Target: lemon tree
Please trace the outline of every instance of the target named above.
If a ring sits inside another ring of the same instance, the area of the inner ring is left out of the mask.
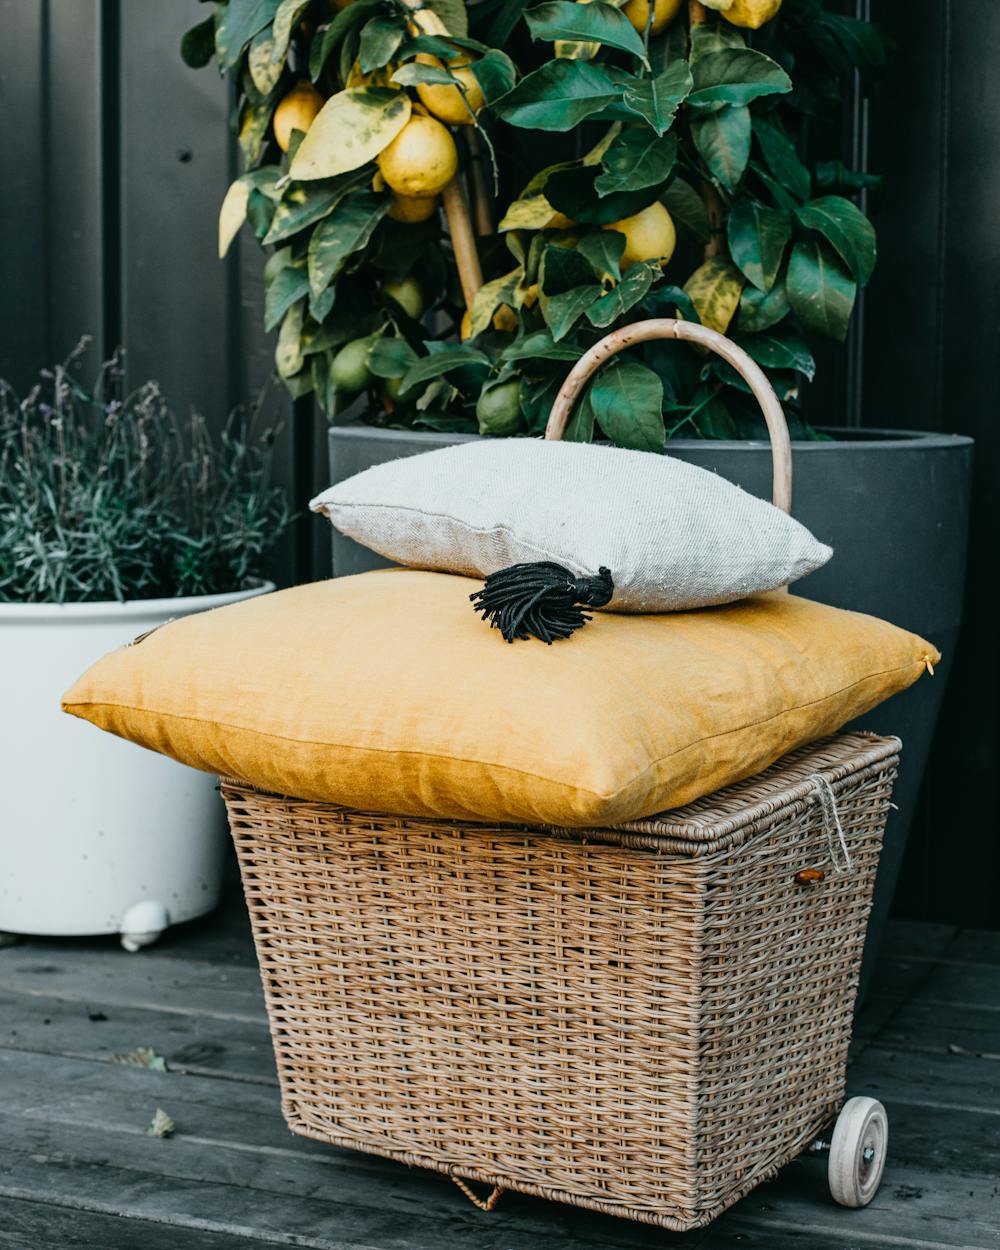
[[[293,396],[312,394],[330,417],[359,399],[373,422],[500,435],[540,433],[562,379],[584,351],[614,327],[648,316],[680,316],[728,333],[766,370],[795,421],[800,390],[815,375],[811,338],[845,339],[859,290],[875,268],[875,234],[866,212],[879,180],[811,151],[810,137],[834,133],[840,100],[875,79],[883,60],[883,42],[872,23],[843,16],[834,0],[404,0],[222,0],[182,41],[182,55],[192,67],[214,62],[235,84],[233,123],[245,165],[220,206],[220,254],[247,229],[266,249],[264,320],[276,336],[276,369]],[[759,416],[741,380],[725,365],[678,341],[635,348],[595,377],[569,434],[654,450],[673,434],[727,437],[759,433]],[[470,280],[468,248],[455,227],[456,194],[471,201],[480,279]]]

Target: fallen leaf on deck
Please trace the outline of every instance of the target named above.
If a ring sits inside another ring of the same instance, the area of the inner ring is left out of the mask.
[[[161,1138],[170,1136],[175,1130],[175,1124],[171,1117],[162,1108],[157,1107],[151,1123],[146,1131],[148,1135]]]
[[[164,1058],[156,1054],[151,1047],[140,1047],[130,1052],[115,1054],[111,1056],[111,1061],[120,1064],[147,1068],[158,1071],[167,1071]]]

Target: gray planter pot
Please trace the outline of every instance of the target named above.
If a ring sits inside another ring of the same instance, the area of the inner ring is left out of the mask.
[[[900,775],[880,866],[862,980],[865,985],[888,915],[957,639],[961,617],[966,557],[972,440],[962,436],[865,429],[829,442],[803,442],[794,444],[794,515],[818,537],[833,546],[836,554],[827,566],[795,586],[795,592],[818,601],[882,617],[932,640],[945,656],[933,680],[924,680],[865,717],[859,727],[900,737],[904,744]],[[329,440],[331,479],[337,482],[372,465],[473,438],[349,425],[331,428]],[[768,498],[770,487],[770,450],[766,442],[679,440],[670,443],[670,454],[718,473],[757,495]],[[332,542],[335,577],[384,566],[387,562],[335,532]]]

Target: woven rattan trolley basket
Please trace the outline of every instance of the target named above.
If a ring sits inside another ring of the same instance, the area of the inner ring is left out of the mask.
[[[501,1189],[522,1191],[683,1231],[708,1222],[809,1145],[840,1108],[860,962],[881,839],[897,764],[899,742],[851,732],[796,751],[756,777],[656,817],[612,828],[583,830],[461,823],[364,812],[261,792],[235,779],[221,783],[242,872],[269,1013],[286,1120],[295,1133],[445,1172],[476,1201],[467,1181],[491,1184],[490,1207]],[[695,340],[720,352],[745,376],[763,406],[773,443],[775,503],[790,507],[791,458],[782,410],[762,374],[735,345],[700,326],[660,319],[626,328],[591,349],[570,374],[552,413],[548,435],[559,438],[576,394],[599,362],[626,344],[666,334]],[[838,1122],[830,1175],[836,1198],[862,1206],[878,1186],[885,1143],[884,1112],[873,1100],[853,1099]]]

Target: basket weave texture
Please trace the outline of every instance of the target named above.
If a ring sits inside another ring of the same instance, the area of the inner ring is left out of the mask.
[[[847,733],[793,753],[761,775],[664,815],[613,829],[583,831],[475,825],[372,814],[262,793],[234,780],[223,783],[258,950],[287,1122],[296,1133],[476,1180],[680,1230],[705,1224],[800,1152],[831,1118],[841,1103],[859,967],[880,844],[898,759],[899,741]],[[851,864],[847,869],[827,786],[829,782]],[[823,879],[805,884],[796,876],[804,869],[821,869]]]

